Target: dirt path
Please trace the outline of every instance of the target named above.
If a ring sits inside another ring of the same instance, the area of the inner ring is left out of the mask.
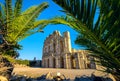
[[[35,68],[24,67],[20,68],[14,68],[14,71],[13,72],[17,74],[22,75],[33,77],[39,77],[39,76],[47,74],[49,72],[51,72],[53,74],[57,74],[57,72],[61,72],[60,73],[65,75],[66,78],[74,79],[76,76],[80,76],[85,75],[89,76],[94,72],[95,75],[98,76],[104,76],[105,74],[106,73],[99,72],[95,70],[88,69],[84,70],[76,69],[61,69],[47,68]]]

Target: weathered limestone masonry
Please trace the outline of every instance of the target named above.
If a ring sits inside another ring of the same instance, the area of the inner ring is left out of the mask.
[[[59,68],[74,69],[86,69],[88,68],[95,69],[96,67],[95,63],[92,61],[95,59],[89,56],[89,52],[86,50],[76,50],[71,48],[71,44],[70,33],[68,31],[63,33],[65,34],[62,37],[59,31],[54,31],[53,34],[49,35],[44,42],[43,50],[42,63],[42,67],[49,68]]]

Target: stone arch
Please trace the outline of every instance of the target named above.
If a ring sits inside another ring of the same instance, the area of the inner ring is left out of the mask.
[[[71,56],[71,65],[72,69],[76,69],[76,60],[74,56]]]
[[[56,51],[56,45],[57,44],[53,43],[53,48],[54,54]]]
[[[56,68],[56,60],[57,59],[53,58],[53,68]]]
[[[95,59],[92,57],[90,57],[90,69],[96,69]]]
[[[63,68],[64,68],[64,57],[61,56],[60,59],[60,67]]]
[[[47,59],[47,66],[49,69],[49,59]]]

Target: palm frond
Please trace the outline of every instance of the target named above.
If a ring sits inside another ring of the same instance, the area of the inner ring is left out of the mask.
[[[12,7],[12,0],[5,0],[6,6],[5,4],[6,10],[6,18],[7,22],[6,20],[7,24],[7,28],[8,27],[12,25],[8,22],[11,22],[13,17],[13,15],[12,10],[13,12]]]
[[[19,36],[22,33],[22,31],[24,31],[25,29],[27,29],[28,26],[30,27],[31,24],[32,24],[32,21],[34,21],[35,18],[39,15],[40,12],[42,12],[46,8],[48,7],[48,3],[43,3],[34,9],[33,9],[33,11],[30,13],[30,15],[26,15],[25,18],[22,19],[21,17],[20,20],[18,22],[22,22],[21,27],[19,27],[20,29],[19,32],[13,37],[13,40],[17,40],[18,35]],[[21,20],[21,21],[20,21]]]
[[[16,0],[15,6],[14,9],[14,17],[16,17],[20,15],[21,13],[22,4],[22,0]]]
[[[5,7],[1,2],[0,4],[0,18],[1,26],[4,25],[6,21],[5,22],[6,17],[5,13],[6,15],[6,11]]]
[[[41,32],[42,32],[42,30],[45,26],[49,24],[50,22],[47,21],[49,20],[41,20],[33,22],[33,26],[32,24],[29,28],[24,29],[24,31],[22,31],[22,33],[17,37],[17,41],[20,41],[29,36],[36,33]]]
[[[109,1],[103,0],[66,0],[52,0],[55,2],[63,8],[66,14],[70,16],[73,20],[72,21],[66,20],[68,25],[68,23],[70,24],[69,26],[74,29],[80,34],[76,40],[76,43],[82,45],[87,46],[85,47],[93,52],[92,56],[99,58],[100,61],[102,66],[106,67],[106,69],[105,70],[110,73],[111,73],[117,77],[120,77],[120,50],[120,38],[119,40],[120,34],[120,27],[119,29],[120,23],[120,2],[119,0],[113,1],[115,0],[107,0]],[[98,6],[99,14],[98,18],[95,23],[94,20],[95,16],[96,12]],[[115,79],[118,80],[120,79]],[[82,33],[82,37],[81,35]],[[64,5],[65,4],[67,5]]]

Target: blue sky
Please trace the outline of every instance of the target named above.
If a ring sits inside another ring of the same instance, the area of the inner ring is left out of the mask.
[[[37,33],[28,37],[20,42],[18,43],[23,46],[23,49],[19,51],[20,55],[19,59],[20,58],[23,59],[27,59],[32,60],[35,56],[37,60],[38,59],[42,59],[42,53],[43,43],[45,39],[49,34],[53,33],[53,31],[58,30],[62,33],[61,34],[66,31],[69,31],[71,36],[71,40],[72,48],[76,48],[76,49],[80,48],[79,46],[74,44],[74,41],[77,35],[77,31],[76,33],[74,30],[67,26],[63,25],[50,25],[46,26],[43,30],[44,30],[44,33]],[[27,9],[28,8],[33,5],[38,5],[43,2],[47,2],[49,3],[49,7],[41,13],[39,17],[37,18],[40,19],[47,19],[57,16],[63,15],[65,14],[61,12],[58,10],[62,10],[62,8],[61,8],[51,0],[23,0],[23,10]]]

